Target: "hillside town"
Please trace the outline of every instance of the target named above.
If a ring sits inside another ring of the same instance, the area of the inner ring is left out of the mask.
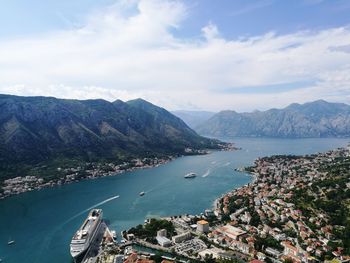
[[[350,224],[349,220],[350,180],[349,168],[350,164],[350,147],[313,155],[305,156],[275,156],[256,159],[254,166],[245,169],[254,175],[255,180],[248,185],[232,191],[216,201],[215,214],[227,225],[214,228],[207,236],[213,241],[263,261],[273,261],[314,262],[332,259],[337,259],[344,262],[350,261]],[[337,195],[342,195],[342,206],[332,209],[328,204],[329,200]]]
[[[182,215],[156,219],[149,219],[143,224],[122,232],[122,242],[116,246],[120,250],[109,250],[99,262],[247,262],[257,263],[264,262],[350,262],[350,172],[350,146],[327,152],[304,156],[275,156],[256,159],[254,166],[241,169],[254,175],[254,180],[249,184],[225,194],[215,201],[213,210],[205,210],[201,215]],[[153,250],[147,253],[143,252],[142,247]]]
[[[10,196],[34,190],[39,190],[43,188],[52,187],[79,181],[83,179],[93,179],[108,176],[112,176],[127,172],[133,171],[139,169],[153,168],[175,159],[174,155],[166,158],[137,158],[120,164],[112,163],[91,163],[87,162],[80,166],[64,168],[58,167],[56,172],[60,176],[52,176],[52,178],[44,178],[36,176],[20,176],[8,179],[3,181],[0,190],[0,200]]]
[[[169,162],[180,156],[168,155],[170,156],[158,157],[135,158],[128,161],[120,162],[97,163],[89,162],[85,162],[78,166],[70,167],[56,167],[54,173],[45,177],[37,176],[33,175],[19,176],[13,178],[7,179],[2,182],[0,180],[0,200],[10,196],[34,190],[39,190],[43,188],[52,187],[79,181],[85,179],[92,179],[109,176],[114,176],[125,172],[129,172],[140,169],[154,168]],[[210,150],[194,149],[188,147],[184,149],[184,155],[202,155],[209,154]],[[225,151],[240,150],[232,143],[219,143],[218,146],[220,150]]]

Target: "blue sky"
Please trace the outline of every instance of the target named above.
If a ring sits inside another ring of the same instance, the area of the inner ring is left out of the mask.
[[[278,0],[262,0],[258,1],[244,0],[222,0],[218,1],[206,0],[197,0],[195,1],[186,1],[190,14],[186,20],[186,25],[174,31],[177,36],[190,38],[198,36],[203,25],[210,21],[218,26],[222,35],[227,38],[236,38],[263,34],[269,31],[274,31],[280,34],[290,33],[301,30],[317,30],[348,25],[350,21],[350,2],[346,0],[294,0],[290,1]],[[0,36],[4,38],[42,33],[56,30],[69,29],[79,25],[87,14],[101,8],[114,4],[116,0],[45,0],[2,0],[0,14]]]
[[[214,1],[206,0],[183,1],[161,0],[74,0],[47,1],[31,0],[2,0],[0,11],[0,68],[0,92],[21,95],[45,95],[66,98],[101,98],[112,100],[119,98],[124,100],[142,97],[169,109],[210,110],[232,109],[242,111],[285,106],[290,103],[321,99],[350,103],[350,0],[300,0],[291,1],[263,0],[259,1],[229,0]]]

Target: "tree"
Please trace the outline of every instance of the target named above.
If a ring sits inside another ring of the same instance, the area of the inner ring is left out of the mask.
[[[284,263],[293,263],[293,260],[290,258],[286,258],[284,261]]]
[[[205,263],[215,263],[215,259],[213,258],[212,254],[208,255],[210,254],[206,254],[204,260]]]
[[[162,259],[161,255],[157,254],[156,255],[152,255],[150,258],[150,259],[155,261],[157,263],[161,263],[163,259]]]

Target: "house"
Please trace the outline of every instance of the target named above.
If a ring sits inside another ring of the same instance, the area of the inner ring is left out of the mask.
[[[284,248],[284,252],[283,253],[286,258],[290,258],[294,261],[292,262],[301,262],[301,258],[299,254],[299,250],[288,241],[287,241],[280,242]]]
[[[226,225],[222,227],[217,229],[217,232],[221,233],[221,234],[230,238],[234,240],[238,240],[238,238],[245,235],[246,233],[247,232],[241,229],[227,224],[228,225]]]
[[[265,250],[265,252],[275,258],[279,258],[282,253],[279,251],[270,247],[267,247]]]

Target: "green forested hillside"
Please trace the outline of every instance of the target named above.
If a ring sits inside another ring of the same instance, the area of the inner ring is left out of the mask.
[[[180,119],[171,114],[166,110],[141,99],[125,102],[118,100],[112,103],[104,100],[67,100],[48,97],[24,97],[4,95],[0,95],[0,179],[24,174],[30,170],[49,166],[53,168],[67,162],[76,163],[87,161],[99,162],[104,161],[121,161],[131,158],[184,154],[187,147],[193,149],[218,148],[218,141],[212,140],[199,136]]]

